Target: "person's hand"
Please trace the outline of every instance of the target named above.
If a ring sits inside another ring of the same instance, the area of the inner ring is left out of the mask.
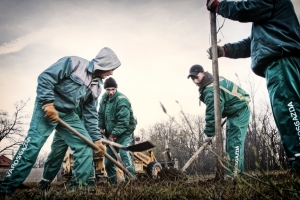
[[[105,129],[101,127],[99,127],[100,131],[101,134],[105,134]]]
[[[207,0],[207,4],[206,2],[207,9],[213,12],[217,13],[219,4],[220,2],[217,0]]]
[[[207,137],[204,139],[204,143],[208,142],[208,144],[212,144],[212,137]]]
[[[99,141],[95,141],[94,144],[99,147],[99,150],[94,150],[94,153],[100,156],[104,156],[104,155],[106,151],[106,147],[102,142],[101,140],[97,140]]]
[[[217,46],[218,59],[220,57],[226,57],[226,50],[227,50],[225,46]],[[212,48],[211,46],[208,50],[207,48],[208,58],[211,59],[212,59]]]
[[[50,104],[46,104],[42,107],[45,112],[45,117],[49,118],[52,122],[57,122],[59,118],[59,116],[57,110],[55,108],[53,103],[48,103]]]
[[[111,141],[115,142],[115,141],[117,138],[114,134],[110,134],[109,139]]]

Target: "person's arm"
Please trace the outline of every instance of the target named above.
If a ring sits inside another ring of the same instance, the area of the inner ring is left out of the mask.
[[[250,0],[246,1],[221,1],[218,6],[217,9],[217,13],[223,17],[226,18],[236,21],[243,22],[261,22],[266,20],[270,18],[272,15],[274,11],[275,4],[275,0]]]
[[[98,116],[98,127],[102,129],[105,129],[105,111],[104,107],[105,107],[104,99],[106,98],[106,94],[105,93],[102,97],[102,98],[99,105]]]
[[[39,75],[38,80],[37,93],[37,97],[42,104],[43,105],[51,103],[55,102],[54,101],[54,88],[55,86],[58,82],[66,77],[70,76],[70,75],[72,71],[72,62],[70,58],[71,57],[64,57],[59,60],[44,71]]]
[[[215,135],[215,123],[214,104],[214,99],[213,88],[212,87],[205,89],[203,92],[204,98],[204,102],[206,106],[206,111],[205,120],[206,122],[204,132],[208,137],[211,137]],[[220,95],[220,110],[221,116],[224,109],[224,100],[221,95],[221,92]]]
[[[117,106],[116,112],[116,118],[117,122],[111,133],[112,134],[117,138],[123,134],[125,133],[128,128],[130,121],[130,112],[129,101],[128,103],[127,99],[123,99],[121,100],[120,100]]]
[[[206,105],[205,118],[205,123],[206,121],[204,132],[208,137],[211,137],[215,135],[215,130],[214,105],[214,97],[212,88],[207,88],[203,91],[204,99],[204,104]]]
[[[229,43],[225,44],[223,48],[225,48],[225,57],[232,58],[247,58],[251,56],[251,41],[250,37],[249,37],[245,39],[234,43]]]
[[[87,130],[93,141],[94,142],[99,140],[102,138],[102,134],[101,136],[100,131],[98,125],[98,121],[97,106],[98,102],[97,99],[93,99],[84,104],[82,108],[82,117],[84,124],[84,125]],[[91,96],[90,94],[90,98],[94,98]]]

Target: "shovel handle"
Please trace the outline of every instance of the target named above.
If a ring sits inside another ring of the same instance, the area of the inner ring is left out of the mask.
[[[187,162],[183,167],[181,170],[181,171],[185,171],[196,158],[203,150],[211,141],[208,141],[204,143],[195,153]]]
[[[100,150],[100,148],[92,142],[89,140],[84,136],[72,127],[61,119],[59,117],[58,122],[72,132],[77,136],[80,138],[94,149],[96,150]],[[104,151],[104,156],[109,160],[114,163],[114,164],[125,172],[130,178],[131,179],[136,179],[133,176],[127,169],[105,152]]]

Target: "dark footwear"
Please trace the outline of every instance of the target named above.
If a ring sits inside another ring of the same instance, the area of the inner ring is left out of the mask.
[[[50,188],[50,181],[41,180],[38,185],[38,188],[42,190],[49,190]]]

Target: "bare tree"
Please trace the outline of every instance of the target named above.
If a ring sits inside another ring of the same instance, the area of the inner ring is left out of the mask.
[[[28,118],[28,116],[23,114],[23,111],[28,102],[29,102],[30,98],[27,98],[29,99],[19,101],[14,104],[15,110],[14,114],[13,114],[12,118],[10,118],[8,112],[3,110],[0,110],[0,140],[1,146],[0,153],[10,150],[14,150],[17,146],[21,144],[24,137],[24,131],[23,127],[25,124],[25,118]],[[3,144],[6,139],[9,143],[7,145],[3,145]]]

